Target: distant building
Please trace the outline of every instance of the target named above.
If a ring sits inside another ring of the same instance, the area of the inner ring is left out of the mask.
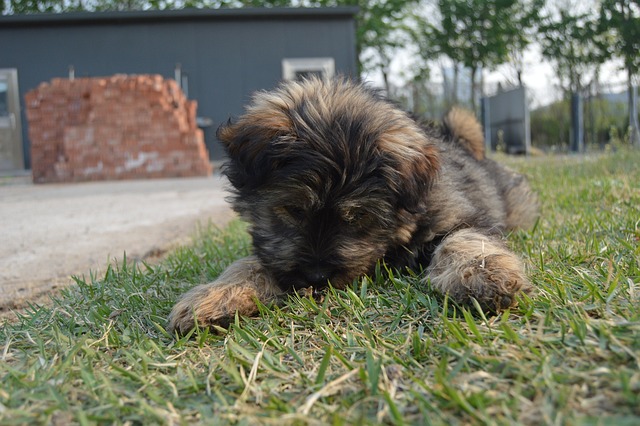
[[[197,10],[19,15],[0,17],[0,44],[5,47],[0,58],[0,172],[30,167],[30,144],[23,103],[26,92],[55,77],[67,78],[121,74],[156,74],[176,79],[189,98],[197,101],[199,122],[205,131],[205,140],[212,159],[221,159],[224,153],[215,138],[215,130],[220,123],[241,112],[253,91],[274,87],[282,78],[297,78],[311,73],[356,75],[355,22],[356,8],[280,9],[252,9]]]
[[[499,90],[495,95],[483,98],[481,102],[482,122],[485,135],[485,143],[487,151],[496,151],[500,145],[508,154],[528,154],[531,149],[531,135],[530,114],[527,99],[527,91],[525,87],[521,86],[510,90]]]

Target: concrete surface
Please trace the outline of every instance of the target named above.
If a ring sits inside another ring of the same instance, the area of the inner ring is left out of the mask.
[[[168,179],[62,184],[33,185],[28,177],[0,178],[0,310],[19,308],[29,301],[36,301],[55,289],[70,284],[72,275],[88,275],[89,271],[103,272],[107,264],[114,259],[121,259],[125,251],[128,258],[146,258],[156,256],[181,243],[186,243],[193,237],[198,223],[206,224],[210,221],[223,227],[234,215],[226,201],[225,179],[216,174],[208,178]]]

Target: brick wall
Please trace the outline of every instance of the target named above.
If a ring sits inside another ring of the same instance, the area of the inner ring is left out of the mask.
[[[104,78],[54,79],[49,83],[44,83],[25,95],[26,113],[28,118],[33,180],[37,183],[119,179],[198,176],[207,175],[212,171],[202,132],[196,125],[196,102],[187,100],[174,80],[166,80],[158,75],[141,75],[133,76],[118,75]]]

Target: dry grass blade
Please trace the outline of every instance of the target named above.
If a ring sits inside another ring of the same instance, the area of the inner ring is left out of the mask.
[[[346,373],[330,382],[319,390],[320,391],[315,392],[306,398],[305,402],[297,411],[305,415],[309,414],[313,406],[320,398],[331,395],[336,392],[340,385],[354,376],[359,372],[358,367]]]

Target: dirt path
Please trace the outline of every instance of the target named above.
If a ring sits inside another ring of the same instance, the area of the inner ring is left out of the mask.
[[[180,243],[188,242],[195,232],[198,223],[205,224],[210,221],[222,227],[234,216],[225,200],[224,179],[218,176],[208,178],[196,178],[84,183],[57,185],[33,185],[25,178],[3,179],[0,183],[0,311],[18,308],[72,282],[71,275],[88,274],[90,270],[101,272],[112,259],[121,259],[125,251],[128,258],[144,258],[162,253]]]

